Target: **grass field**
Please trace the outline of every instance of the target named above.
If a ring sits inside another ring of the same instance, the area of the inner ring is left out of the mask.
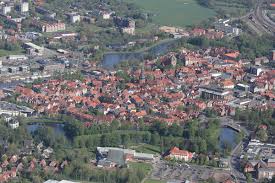
[[[134,149],[139,152],[145,153],[156,154],[160,154],[160,147],[151,145],[149,144],[140,144],[133,148]]]
[[[13,51],[9,51],[1,49],[0,50],[0,57],[11,55],[16,55],[23,54],[23,50]]]
[[[23,123],[27,124],[30,123],[45,123],[60,124],[65,122],[57,119],[47,118],[45,117],[41,118],[31,117],[27,117],[29,118],[24,118]]]
[[[201,6],[195,1],[197,0],[125,0],[123,1],[131,2],[136,4],[147,11],[154,14],[153,21],[157,24],[162,25],[183,26],[192,25],[200,23],[201,21],[209,18],[215,15],[214,11],[210,9]]]
[[[143,182],[146,183],[166,183],[166,181],[156,180],[151,179],[147,179]]]
[[[139,162],[131,162],[130,161],[129,166],[131,169],[137,169],[135,170],[140,169],[142,171],[143,171],[144,174],[147,175],[151,172],[152,168],[153,168],[151,164],[147,163]]]

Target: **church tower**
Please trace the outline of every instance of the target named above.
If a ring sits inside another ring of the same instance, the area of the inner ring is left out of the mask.
[[[144,69],[144,65],[143,63],[141,70],[140,77],[139,78],[139,82],[143,84],[143,82],[144,84],[146,79],[145,78]]]

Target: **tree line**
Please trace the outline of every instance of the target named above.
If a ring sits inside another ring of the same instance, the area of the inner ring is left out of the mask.
[[[241,54],[241,58],[251,59],[255,59],[256,57],[269,56],[270,56],[271,52],[271,50],[275,49],[275,37],[273,36],[265,36],[257,37],[250,35],[244,34],[237,37],[230,39],[225,38],[218,40],[211,40],[204,37],[195,37],[187,39],[183,39],[181,43],[182,45],[189,44],[198,47],[202,48],[215,47],[224,47],[232,49],[239,50]]]
[[[174,146],[178,146],[184,149],[199,153],[219,152],[219,143],[218,138],[220,134],[220,126],[218,120],[210,120],[206,123],[202,123],[196,120],[192,120],[181,126],[175,123],[169,126],[165,122],[156,121],[150,125],[145,125],[142,121],[136,124],[122,123],[115,121],[109,124],[94,124],[89,127],[85,127],[81,122],[76,121],[72,121],[66,124],[64,128],[67,136],[74,141],[74,146],[79,148],[82,147],[88,148],[100,146],[116,146],[123,145],[126,147],[130,144],[144,143],[159,146],[163,152]]]

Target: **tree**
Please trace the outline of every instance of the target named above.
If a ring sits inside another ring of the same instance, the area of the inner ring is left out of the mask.
[[[154,122],[150,129],[151,132],[158,132],[160,136],[164,136],[167,135],[167,127],[166,123],[158,121],[157,121],[155,122]]]
[[[122,134],[121,138],[122,142],[122,144],[126,147],[127,147],[130,140],[130,138],[128,134]]]
[[[151,136],[151,139],[150,144],[155,145],[159,145],[160,143],[160,137],[157,133],[153,133]]]
[[[82,135],[84,131],[84,127],[83,124],[82,126],[80,122],[76,120],[72,120],[72,121],[66,123],[65,127],[64,125],[64,130],[66,134],[66,136],[72,139],[76,136]]]
[[[44,126],[42,126],[38,128],[34,133],[34,139],[38,142],[44,141],[42,142],[46,145],[44,146],[50,146],[52,147],[58,144],[56,143],[57,137],[57,135],[52,128]]]
[[[33,177],[31,178],[33,183],[42,183],[43,181],[41,177],[36,175],[33,175],[35,176],[31,176]]]
[[[138,175],[134,172],[130,172],[128,176],[128,181],[126,182],[136,183],[140,183],[141,180],[139,179]]]
[[[147,131],[148,129],[146,125],[145,125],[143,120],[140,120],[138,123],[139,130],[143,131]]]
[[[149,132],[145,132],[143,136],[143,142],[146,143],[150,143],[151,139],[151,133]]]
[[[109,146],[110,142],[108,136],[104,134],[101,136],[101,145],[104,146]]]
[[[252,175],[249,173],[246,174],[246,179],[247,183],[252,183],[253,182],[252,179]]]
[[[207,108],[205,110],[205,115],[210,118],[216,117],[218,115],[216,113],[213,109]]]
[[[201,139],[200,137],[198,144],[199,152],[203,153],[207,153],[207,144],[205,139]]]
[[[215,179],[211,177],[212,178],[207,179],[207,183],[216,183]]]
[[[3,156],[2,154],[1,161],[2,163],[6,161],[8,158],[6,154],[4,154]]]
[[[11,143],[13,144],[9,144],[7,152],[7,154],[11,156],[11,155],[16,154],[17,154],[19,150],[18,149],[16,145],[17,144]]]
[[[188,138],[191,139],[195,138],[196,134],[197,135],[199,127],[198,129],[198,122],[197,120],[193,120],[188,122],[186,127],[187,135]]]
[[[114,131],[118,129],[120,125],[119,122],[120,121],[115,120],[114,119],[110,125],[111,131]]]
[[[268,135],[266,131],[267,130],[261,129],[259,129],[256,133],[257,138],[262,141],[264,142],[268,140]]]
[[[168,129],[168,133],[171,135],[176,137],[177,136],[182,136],[183,132],[183,131],[182,127],[181,127],[175,123],[173,123]]]

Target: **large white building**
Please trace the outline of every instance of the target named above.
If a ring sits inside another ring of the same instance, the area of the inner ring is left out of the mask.
[[[26,117],[30,115],[34,112],[34,110],[24,106],[19,106],[15,104],[4,101],[0,101],[0,115],[4,114],[12,116],[24,116]]]
[[[11,12],[12,8],[11,6],[5,5],[7,6],[3,6],[2,9],[2,13],[5,15]]]
[[[81,16],[79,14],[75,13],[71,13],[70,12],[69,17],[71,23],[76,23],[81,21]]]
[[[8,126],[12,129],[15,129],[19,127],[19,121],[15,120],[12,120],[8,122]]]
[[[34,44],[30,42],[26,42],[28,43],[24,43],[23,46],[26,50],[26,52],[30,55],[43,55],[44,51],[44,47],[39,46]]]
[[[228,24],[230,20],[226,20],[220,19],[219,21],[214,24],[216,30],[223,32],[226,34],[234,35],[237,36],[241,33],[241,29],[237,28],[238,27],[234,27]]]
[[[27,2],[22,2],[20,5],[20,9],[21,13],[25,13],[29,11],[29,3]]]
[[[41,28],[42,32],[51,32],[64,31],[66,28],[65,23],[57,22],[59,23],[42,23],[42,24]]]

